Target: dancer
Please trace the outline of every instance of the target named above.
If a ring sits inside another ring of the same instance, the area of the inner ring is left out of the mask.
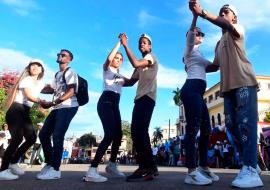
[[[92,160],[91,166],[87,172],[84,178],[85,181],[100,182],[104,182],[108,179],[98,173],[97,168],[100,162],[108,147],[108,146],[112,144],[111,149],[111,155],[110,160],[106,168],[106,172],[116,177],[125,177],[124,173],[119,171],[116,165],[116,160],[119,148],[121,144],[122,134],[121,121],[121,117],[119,108],[119,104],[121,92],[122,87],[124,83],[124,78],[119,72],[120,67],[123,61],[123,55],[118,51],[121,45],[119,41],[109,54],[103,66],[103,77],[104,89],[102,94],[98,101],[97,110],[103,126],[104,132],[104,137],[99,146],[93,161]]]
[[[38,97],[40,93],[44,86],[42,80],[44,73],[43,63],[40,59],[35,59],[30,61],[29,65],[25,69],[14,86],[14,88],[9,96],[8,103],[9,108],[6,114],[6,121],[8,125],[11,136],[10,144],[8,146],[4,154],[1,167],[0,176],[0,180],[11,180],[18,179],[18,175],[22,175],[25,173],[23,169],[19,167],[18,162],[23,155],[35,142],[37,137],[30,117],[30,110],[34,103],[43,103]],[[25,141],[22,143],[24,137]]]

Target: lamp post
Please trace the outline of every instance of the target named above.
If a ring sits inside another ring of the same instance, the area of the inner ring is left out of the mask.
[[[168,139],[170,139],[170,117],[169,119],[169,128],[168,135]]]

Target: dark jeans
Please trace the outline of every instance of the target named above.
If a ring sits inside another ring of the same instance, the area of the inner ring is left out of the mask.
[[[256,150],[257,140],[257,123],[258,119],[257,102],[257,88],[254,86],[250,87],[243,87],[232,90],[229,92],[224,93],[224,103],[225,123],[228,130],[229,130],[236,140],[236,144],[238,145],[239,150],[243,157],[243,161],[244,165],[249,166],[256,168],[257,162]]]
[[[45,163],[49,164],[50,166],[54,167],[55,170],[59,170],[60,165],[63,151],[63,147],[64,137],[67,130],[71,121],[77,112],[78,108],[79,107],[69,107],[71,108],[66,108],[56,109],[50,112],[44,123],[44,125],[40,131],[39,136],[43,149],[45,158]],[[52,135],[53,143],[53,147],[51,141],[51,137]]]
[[[196,149],[195,145],[196,139],[196,135],[200,129],[200,134],[198,146],[199,152],[199,165],[203,167],[208,166],[207,160],[207,156],[209,136],[211,132],[211,128],[208,110],[206,104],[203,99],[203,95],[205,91],[206,87],[206,83],[204,80],[196,79],[187,79],[184,85],[181,90],[181,99],[184,105],[185,109],[186,123],[187,121],[186,130],[185,140],[186,150],[186,168],[196,168],[197,164],[196,163]]]
[[[155,167],[154,166],[153,158],[152,156],[152,152],[149,135],[148,131],[151,119],[155,104],[155,101],[146,95],[136,100],[135,101],[135,105],[133,110],[131,128],[131,137],[132,135],[133,144],[136,150],[138,160],[139,168],[143,169],[147,169]]]
[[[8,169],[9,163],[14,164],[18,162],[19,160],[28,149],[35,143],[36,139],[36,134],[34,129],[32,123],[31,119],[29,115],[30,107],[29,107],[25,105],[14,102],[9,109],[6,114],[6,121],[8,125],[11,136],[11,140],[4,154],[3,161],[2,159],[1,171]],[[25,142],[22,144],[21,143],[23,141],[23,137],[25,138]],[[20,146],[19,148],[20,143],[22,145]]]
[[[116,162],[116,160],[119,148],[121,144],[122,137],[121,118],[119,108],[120,94],[110,91],[104,91],[101,96],[98,102],[97,108],[98,114],[101,120],[103,126],[104,132],[104,137],[100,144],[98,148],[94,159],[91,164],[91,167],[97,167],[106,151],[110,144],[112,143],[111,150],[111,154],[110,161],[112,162]]]

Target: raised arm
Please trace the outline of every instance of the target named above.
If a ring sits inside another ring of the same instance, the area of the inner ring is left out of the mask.
[[[108,67],[112,61],[115,56],[121,45],[120,41],[118,42],[117,43],[108,56],[106,60],[103,65],[103,69],[106,70],[107,70]]]
[[[199,16],[222,28],[223,30],[227,30],[231,33],[236,37],[239,38],[240,36],[240,35],[235,28],[232,23],[231,23],[227,20],[221,16],[217,16],[207,11],[200,6],[198,1],[196,0],[190,0],[189,2],[189,6],[191,10],[192,11]]]
[[[189,54],[193,49],[195,44],[195,36],[191,34],[190,33],[190,32],[187,33],[186,41],[185,56]],[[190,27],[189,31],[196,32],[195,31],[195,29],[197,21],[198,15],[194,13],[193,12],[193,17]]]
[[[135,68],[147,66],[153,64],[148,62],[150,61],[143,59],[137,60],[137,59],[134,55],[131,50],[128,46],[127,37],[125,34],[120,34],[120,36],[119,36],[121,40],[121,42],[125,50],[129,60],[133,67]]]

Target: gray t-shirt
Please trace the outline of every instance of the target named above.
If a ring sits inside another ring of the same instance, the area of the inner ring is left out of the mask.
[[[225,32],[221,38],[219,44],[216,49],[215,61],[220,65],[221,79],[221,94],[237,88],[248,86],[255,86],[258,84],[251,64],[248,60],[244,48],[244,30],[242,26],[238,24],[234,24],[235,28],[240,35],[239,39],[228,32]]]
[[[155,101],[156,101],[157,81],[158,63],[155,57],[152,53],[148,53],[142,58],[151,62],[151,64],[147,66],[143,67],[136,68],[131,78],[134,78],[139,80],[135,99],[136,100],[140,98],[145,95],[149,96],[149,97]]]

